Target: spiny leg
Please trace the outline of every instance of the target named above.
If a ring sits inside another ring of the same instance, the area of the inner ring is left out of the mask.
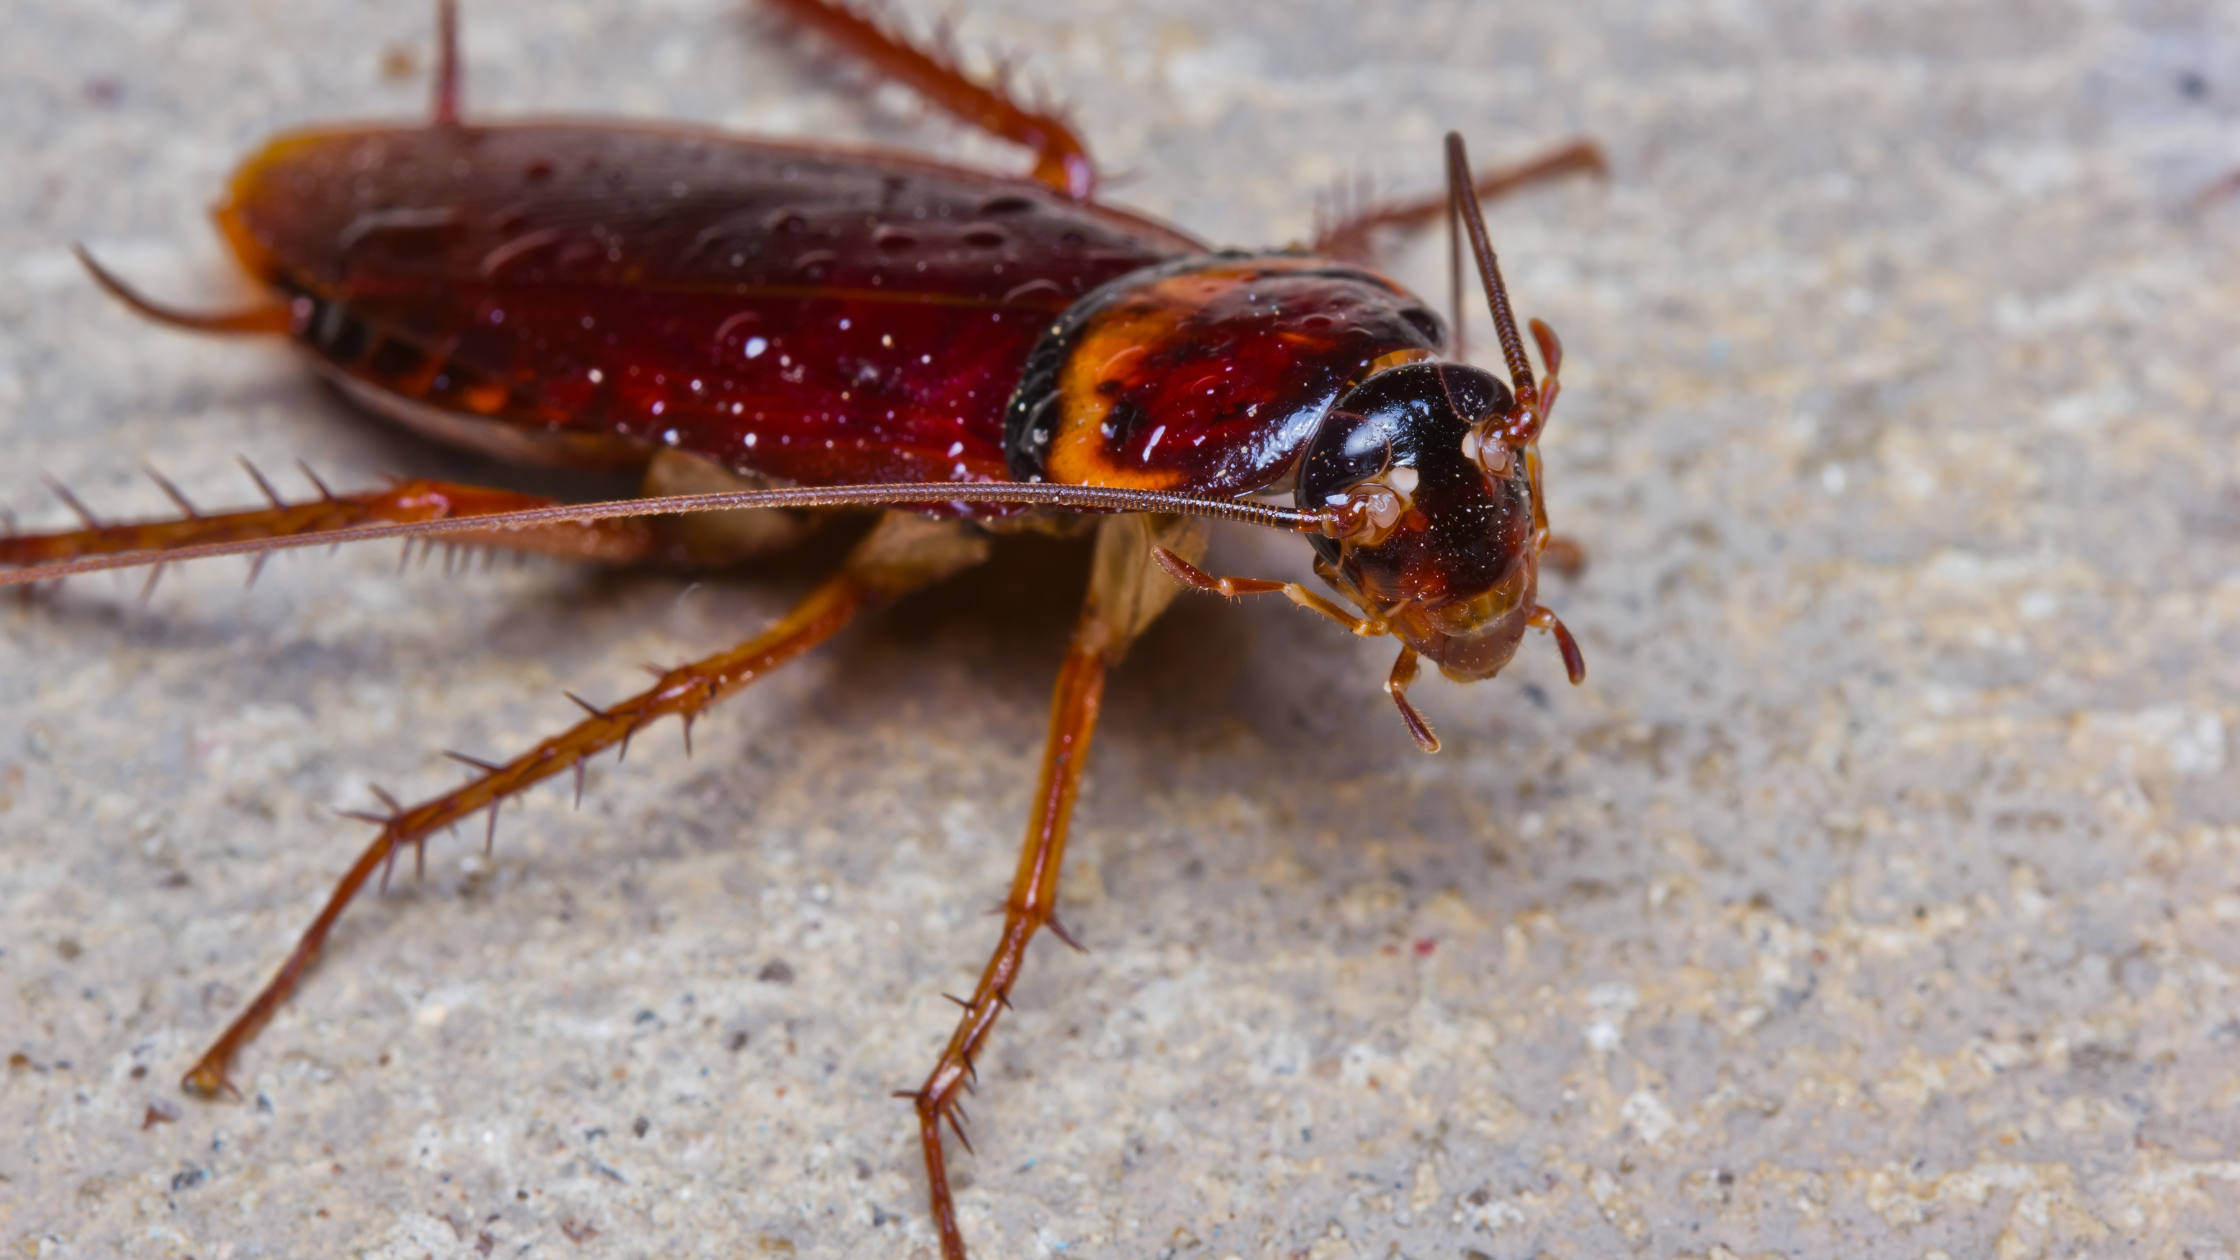
[[[1068,822],[1099,710],[1108,662],[1102,654],[1075,642],[1062,666],[1053,700],[1049,733],[1026,842],[1005,911],[1004,931],[970,1000],[961,1002],[964,1014],[933,1071],[917,1091],[907,1093],[917,1112],[933,1212],[946,1260],[963,1260],[966,1255],[946,1172],[940,1127],[944,1118],[970,1149],[957,1110],[963,1092],[976,1076],[974,1057],[991,1032],[1023,965],[1026,946],[1043,926],[1057,927],[1054,911]]]
[[[841,572],[815,589],[771,629],[725,652],[666,671],[650,689],[604,709],[581,703],[589,715],[566,731],[501,765],[463,759],[481,773],[458,789],[379,819],[382,829],[341,880],[277,973],[182,1078],[182,1087],[198,1094],[236,1093],[227,1073],[235,1057],[285,1002],[319,954],[331,929],[354,896],[377,871],[385,872],[403,846],[412,845],[420,856],[431,833],[489,809],[494,836],[495,811],[504,798],[571,768],[579,776],[588,757],[624,742],[655,719],[676,714],[688,725],[703,710],[834,635],[864,609],[941,579],[984,558],[987,544],[962,524],[891,514],[854,549]]]
[[[90,556],[145,552],[160,572],[162,553],[213,544],[336,533],[368,525],[457,519],[556,506],[556,500],[495,489],[421,479],[402,481],[383,491],[336,494],[306,466],[301,470],[318,492],[318,499],[290,504],[254,465],[242,463],[270,506],[219,513],[205,513],[152,467],[145,471],[183,513],[177,518],[121,523],[104,522],[65,486],[49,481],[49,488],[83,521],[83,529],[41,534],[0,533],[0,566],[47,565]],[[526,552],[617,565],[652,559],[684,568],[718,568],[757,557],[797,542],[824,522],[824,515],[775,509],[745,509],[654,517],[552,522],[521,528],[452,531],[444,540],[445,547]],[[643,497],[755,489],[761,485],[700,457],[664,449],[648,465],[640,489]]]
[[[550,505],[553,500],[500,490],[419,479],[406,480],[384,491],[336,495],[312,477],[320,497],[300,503],[286,503],[266,478],[251,466],[248,471],[268,500],[267,508],[204,514],[159,475],[155,480],[183,511],[179,518],[114,524],[99,519],[61,485],[51,487],[85,522],[81,530],[0,537],[0,565],[27,566],[90,556],[136,552],[159,553],[202,544],[331,533],[380,522],[407,522],[474,516]],[[578,524],[568,523],[512,531],[462,532],[446,540],[457,545],[529,551],[623,564],[647,556],[656,547],[657,532],[641,520],[621,519]]]
[[[1384,229],[1407,230],[1428,226],[1447,213],[1451,195],[1443,192],[1409,201],[1345,208],[1319,230],[1310,248],[1317,255],[1367,262],[1374,260],[1373,235]],[[1478,176],[1473,185],[1481,198],[1493,198],[1524,186],[1573,173],[1607,174],[1607,165],[1599,147],[1590,141],[1575,140],[1518,164]]]
[[[974,1059],[992,1031],[1021,970],[1027,945],[1044,926],[1077,948],[1054,914],[1068,826],[1097,719],[1107,670],[1121,658],[1130,642],[1157,617],[1179,589],[1160,575],[1151,556],[1155,550],[1203,555],[1203,527],[1174,518],[1110,517],[1100,528],[1092,583],[1054,690],[1047,742],[1014,883],[1004,907],[1004,924],[999,941],[970,1000],[957,999],[964,1013],[936,1065],[919,1089],[901,1094],[914,1102],[928,1178],[931,1207],[945,1260],[966,1260],[966,1252],[946,1171],[941,1129],[944,1120],[968,1147],[957,1106],[975,1076]]]
[[[820,32],[964,122],[1031,150],[1037,157],[1031,177],[1059,192],[1083,202],[1094,197],[1096,170],[1085,146],[1064,119],[1047,110],[1031,108],[1014,97],[1004,82],[1005,70],[1000,66],[996,83],[979,83],[964,72],[949,49],[922,47],[899,34],[891,25],[842,0],[766,0],[795,20]]]

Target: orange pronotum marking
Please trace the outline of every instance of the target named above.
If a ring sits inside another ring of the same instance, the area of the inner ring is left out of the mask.
[[[1124,387],[1145,364],[1152,348],[1172,340],[1188,309],[1179,303],[1150,305],[1150,299],[1167,296],[1157,290],[1096,318],[1069,358],[1060,381],[1061,412],[1046,460],[1048,479],[1063,484],[1116,486],[1152,490],[1175,489],[1184,479],[1181,470],[1152,468],[1126,459],[1102,429],[1113,409],[1113,395],[1106,392],[1107,382]]]

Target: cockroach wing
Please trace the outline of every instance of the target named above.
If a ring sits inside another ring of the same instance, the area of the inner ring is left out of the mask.
[[[740,471],[800,483],[1006,479],[1002,415],[1036,339],[1080,296],[1118,276],[1203,247],[1177,231],[1121,211],[1071,202],[1036,184],[885,153],[836,152],[677,129],[557,122],[499,126],[314,131],[279,137],[240,169],[217,219],[247,268],[294,302],[296,332],[332,373],[373,404],[452,441],[548,461],[634,467],[667,445]]]

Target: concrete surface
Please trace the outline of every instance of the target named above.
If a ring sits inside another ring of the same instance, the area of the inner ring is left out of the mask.
[[[1492,211],[1520,304],[1562,330],[1573,358],[1547,451],[1555,516],[1594,562],[1546,596],[1580,633],[1593,674],[1574,692],[1544,641],[1495,683],[1421,691],[1449,751],[1417,755],[1377,691],[1386,657],[1284,607],[1189,601],[1117,677],[1066,888],[1086,956],[1042,944],[987,1066],[960,1202],[981,1257],[2207,1257],[2240,1255],[2240,404],[2240,204],[2191,201],[2240,159],[2240,9],[2207,1],[1794,4],[1037,4],[1008,0],[962,14],[962,44],[1011,48],[1076,106],[1123,199],[1231,242],[1303,235],[1317,189],[1355,172],[1410,191],[1435,184],[1440,130],[1461,126],[1488,159],[1585,132],[1609,146],[1615,177],[1532,192]],[[542,564],[472,576],[395,572],[388,547],[283,559],[246,595],[234,562],[172,572],[145,606],[133,578],[86,580],[0,621],[0,1243],[8,1256],[925,1256],[930,1246],[915,1139],[891,1090],[920,1080],[993,936],[1081,556],[1045,545],[898,610],[701,724],[690,762],[666,729],[595,771],[581,812],[550,787],[507,816],[493,862],[467,836],[435,846],[427,881],[359,902],[309,986],[246,1055],[243,1105],[186,1100],[174,1078],[272,967],[365,835],[332,811],[453,783],[441,748],[500,755],[569,720],[563,687],[606,698],[636,687],[636,664],[712,650],[773,617],[830,556],[707,584]],[[197,341],[139,323],[96,294],[64,254],[79,239],[163,295],[223,301],[230,282],[202,215],[233,158],[278,126],[421,109],[429,20],[421,4],[18,2],[0,25],[0,499],[38,526],[63,523],[42,472],[115,514],[160,511],[143,459],[209,503],[246,501],[234,453],[362,486],[386,469],[459,469],[316,390],[282,347]],[[672,116],[1016,162],[719,2],[469,2],[470,108]],[[1292,543],[1225,534],[1215,559],[1233,572],[1304,572]],[[1443,246],[1431,239],[1393,266],[1437,294]]]

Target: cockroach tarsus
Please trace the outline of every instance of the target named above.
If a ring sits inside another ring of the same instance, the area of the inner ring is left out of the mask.
[[[1540,565],[1576,566],[1579,553],[1548,532],[1538,441],[1560,389],[1561,347],[1550,328],[1512,314],[1478,201],[1515,184],[1602,166],[1584,141],[1480,180],[1450,133],[1442,198],[1343,208],[1303,250],[1214,252],[1180,230],[1095,200],[1097,170],[1071,126],[841,0],[767,0],[962,120],[1035,154],[1022,180],[893,153],[798,146],[680,128],[572,123],[473,124],[462,117],[454,8],[443,0],[431,123],[285,133],[244,163],[216,217],[235,254],[273,297],[241,312],[190,314],[143,297],[81,250],[94,281],[145,316],[192,332],[289,335],[353,398],[437,439],[523,461],[630,469],[643,475],[641,498],[583,505],[421,479],[289,504],[253,469],[267,507],[207,514],[159,478],[179,517],[110,525],[57,486],[84,528],[0,539],[1,586],[88,572],[391,536],[618,563],[723,566],[793,542],[834,508],[886,508],[839,568],[775,625],[731,649],[664,671],[641,693],[607,706],[503,763],[452,753],[473,774],[453,792],[363,817],[379,829],[272,978],[183,1077],[190,1092],[232,1095],[231,1063],[299,984],[353,896],[435,832],[488,812],[531,784],[570,771],[666,715],[690,725],[705,708],[829,638],[860,614],[985,560],[991,532],[1095,532],[1089,589],[1059,671],[1032,812],[996,946],[932,1072],[912,1090],[934,1226],[946,1260],[965,1257],[941,1130],[966,1140],[958,1104],[1039,930],[1073,941],[1055,915],[1067,830],[1110,669],[1180,591],[1280,595],[1358,635],[1400,641],[1385,685],[1411,737],[1430,752],[1439,741],[1406,692],[1425,658],[1461,682],[1493,677],[1532,628],[1551,633],[1575,684],[1585,671],[1576,640],[1536,596]],[[1207,519],[1301,532],[1334,599],[1297,583],[1214,575],[1201,568]],[[1454,326],[1367,264],[1374,233],[1438,220],[1449,226]],[[1460,362],[1464,245],[1493,316],[1509,381]]]

